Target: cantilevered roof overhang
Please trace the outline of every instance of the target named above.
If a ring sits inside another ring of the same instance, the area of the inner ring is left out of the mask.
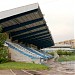
[[[34,4],[33,4],[17,8],[1,12],[0,13],[0,26],[2,26],[3,30],[3,32],[7,32],[12,40],[13,41],[18,40],[20,42],[33,44],[37,46],[39,47],[37,48],[44,48],[49,47],[54,45],[54,42],[52,38],[51,33],[50,33],[45,21],[42,13],[40,9],[38,4],[36,3]]]

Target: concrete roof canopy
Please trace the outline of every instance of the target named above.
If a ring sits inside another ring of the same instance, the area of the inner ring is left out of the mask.
[[[34,4],[33,4],[17,8],[1,12],[0,13],[0,25],[2,26],[3,30],[3,32],[5,32],[9,34],[10,38],[12,38],[12,41],[18,40],[20,42],[33,44],[39,47],[40,48],[44,48],[49,47],[54,45],[54,41],[53,40],[50,32],[46,24],[46,22],[40,9],[39,5],[36,3]]]

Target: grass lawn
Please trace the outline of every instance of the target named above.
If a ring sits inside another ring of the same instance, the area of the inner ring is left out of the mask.
[[[0,69],[19,69],[32,70],[43,70],[48,69],[48,67],[40,64],[29,63],[21,62],[6,62],[8,63],[4,63],[0,64]]]
[[[59,62],[66,61],[75,61],[75,55],[65,56],[67,55],[59,57],[59,61],[58,59]]]

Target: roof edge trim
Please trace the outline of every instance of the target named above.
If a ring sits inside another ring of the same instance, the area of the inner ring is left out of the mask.
[[[17,15],[17,14],[29,11],[39,8],[37,7],[39,6],[38,3],[33,3],[35,4],[32,4],[20,7],[8,10],[0,12],[0,19],[3,19],[10,16]]]

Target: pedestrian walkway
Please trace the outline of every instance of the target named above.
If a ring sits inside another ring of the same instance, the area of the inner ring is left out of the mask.
[[[75,75],[75,62],[73,61],[69,62],[64,62],[60,63],[56,62],[55,64],[55,62],[50,64],[51,69],[49,70],[35,71],[37,70],[11,70],[13,69],[7,70],[0,70],[0,75]]]

